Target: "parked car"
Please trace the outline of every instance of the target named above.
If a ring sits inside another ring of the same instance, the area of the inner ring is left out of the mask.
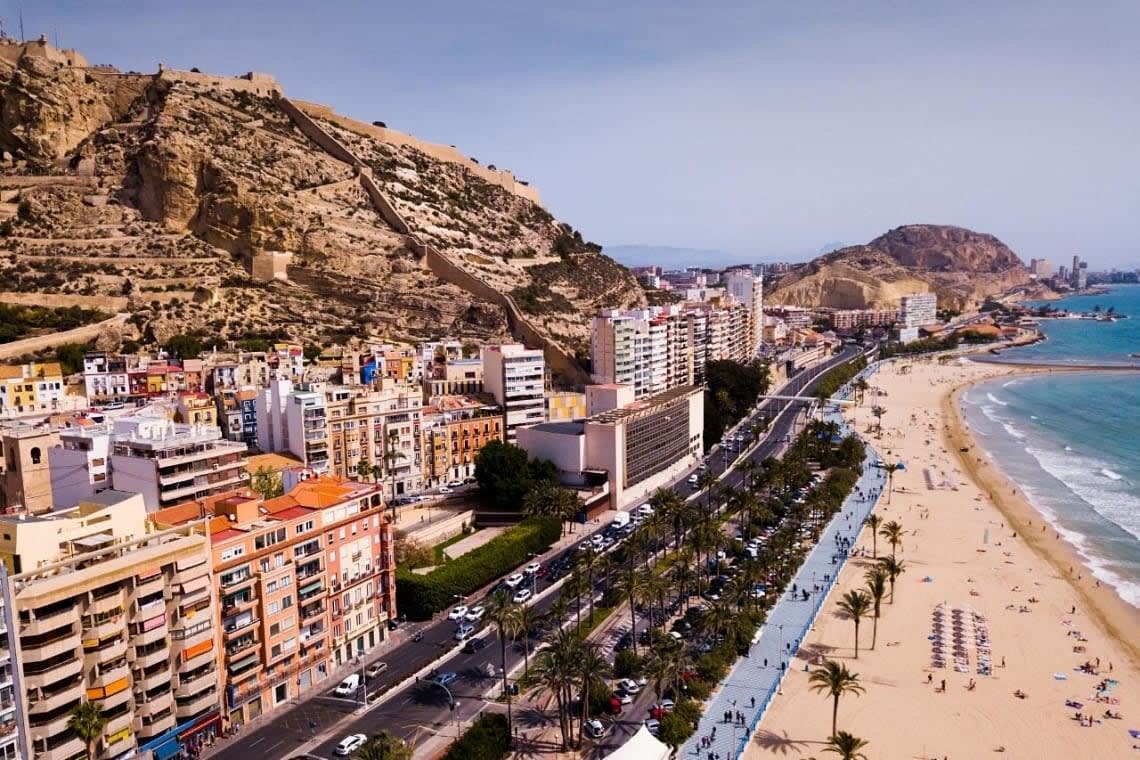
[[[342,757],[348,756],[366,743],[368,737],[364,734],[353,734],[342,739],[335,748],[333,754]]]
[[[520,573],[514,573],[505,580],[506,587],[513,589],[523,582],[524,576]]]
[[[585,730],[588,735],[595,739],[602,738],[608,731],[612,724],[604,722],[596,718],[585,721]]]
[[[367,679],[371,679],[387,671],[388,667],[388,664],[382,661],[377,661],[368,666],[365,673]]]
[[[634,694],[620,688],[614,691],[613,696],[619,700],[622,705],[633,703]]]
[[[447,483],[445,487],[453,489],[462,487],[464,481],[460,480],[454,480]]]
[[[473,623],[480,621],[485,613],[485,607],[481,605],[477,605],[470,608],[465,617],[466,621]]]
[[[345,677],[335,689],[334,692],[336,696],[351,696],[355,694],[360,684],[360,675],[357,673],[352,673]]]
[[[448,619],[457,621],[464,619],[470,609],[465,605],[459,605],[452,610],[448,615]]]
[[[690,485],[695,486],[698,484],[699,478],[698,474],[693,474],[686,480]]]
[[[438,489],[438,493],[442,495],[452,494],[452,489],[447,486],[442,486]]]
[[[462,641],[466,639],[474,633],[474,626],[469,623],[462,623],[457,629],[454,635],[454,639],[457,641]]]
[[[539,570],[542,568],[539,562],[534,562],[527,565],[524,570],[524,574],[538,574]]]
[[[658,736],[660,729],[660,722],[656,719],[651,718],[646,720],[644,724],[652,736]]]
[[[633,679],[627,678],[626,679],[622,679],[617,682],[617,687],[626,691],[632,694],[637,694],[643,686]]]
[[[511,600],[516,604],[520,604],[524,603],[530,599],[532,595],[532,591],[526,587],[516,592]]]

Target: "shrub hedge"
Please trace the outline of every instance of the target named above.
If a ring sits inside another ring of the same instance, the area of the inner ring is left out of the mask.
[[[833,396],[840,388],[852,379],[863,369],[868,365],[865,356],[859,355],[850,361],[833,368],[823,375],[817,388],[817,395]]]
[[[510,734],[506,716],[500,713],[485,713],[457,740],[449,748],[443,760],[501,760],[507,757],[510,750]]]
[[[542,552],[557,540],[561,533],[561,523],[556,516],[531,516],[486,544],[462,555],[429,573],[421,575],[402,567],[397,569],[397,606],[401,614],[414,619],[427,619],[453,602],[455,595],[465,596],[524,563],[530,554]]]

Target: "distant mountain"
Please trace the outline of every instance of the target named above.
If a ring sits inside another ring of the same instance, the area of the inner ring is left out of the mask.
[[[628,244],[624,245],[606,245],[603,252],[626,267],[647,266],[660,266],[666,269],[681,269],[689,267],[722,268],[736,264],[744,264],[740,256],[724,251],[712,249],[698,249],[682,247]]]
[[[974,308],[987,298],[1029,282],[1029,274],[1018,256],[996,237],[958,227],[920,224],[896,228],[864,245],[848,246],[824,255],[780,279],[764,300],[769,303],[840,308],[895,308],[904,294],[931,291],[938,293],[939,307],[965,310]]]

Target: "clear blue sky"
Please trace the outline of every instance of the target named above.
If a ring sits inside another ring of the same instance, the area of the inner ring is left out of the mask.
[[[661,0],[338,1],[22,0],[26,35],[46,34],[102,63],[151,72],[158,63],[224,73],[273,72],[290,95],[327,103],[346,114],[456,146],[484,162],[510,168],[539,187],[550,210],[597,242],[686,246],[726,250],[756,260],[803,258],[831,241],[863,242],[896,225],[917,222],[958,224],[998,235],[1021,255],[1063,261],[1078,252],[1094,266],[1140,266],[1140,2],[796,2]],[[16,32],[16,0],[0,0],[6,30]]]

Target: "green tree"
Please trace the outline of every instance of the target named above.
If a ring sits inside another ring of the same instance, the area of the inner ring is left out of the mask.
[[[385,731],[381,731],[370,738],[355,754],[356,760],[412,760],[414,750],[401,739]]]
[[[833,715],[831,736],[837,735],[837,714],[840,697],[847,694],[858,695],[864,694],[865,690],[860,683],[858,674],[849,672],[844,664],[831,660],[826,660],[822,666],[811,672],[809,678],[810,690],[818,692],[822,692],[833,699]]]
[[[569,749],[573,729],[570,708],[573,698],[573,691],[579,675],[578,663],[581,641],[575,634],[565,629],[557,629],[547,648],[543,650],[536,663],[536,672],[539,678],[540,692],[549,692],[555,697],[562,740],[562,750]]]
[[[358,479],[362,481],[369,479],[373,473],[373,466],[366,458],[361,457],[355,469]]]
[[[895,584],[898,577],[905,572],[905,562],[898,560],[893,556],[878,558],[879,565],[886,571],[890,586],[890,603],[893,604],[893,599]]]
[[[704,415],[705,419],[704,438],[706,449],[720,441],[724,431],[728,427],[754,406],[759,396],[767,392],[770,384],[770,379],[767,364],[757,361],[746,364],[726,360],[708,362],[705,367],[706,379],[706,392],[704,398]]]
[[[897,548],[902,542],[903,530],[901,524],[896,521],[889,521],[880,527],[880,535],[884,537],[892,547],[891,557],[895,558]]]
[[[880,566],[876,566],[869,569],[865,574],[865,580],[867,591],[873,603],[873,636],[871,650],[875,649],[877,637],[877,625],[881,610],[881,602],[886,594],[887,582],[887,572]]]
[[[596,644],[586,641],[581,645],[578,661],[580,692],[579,697],[580,709],[578,736],[578,745],[582,743],[584,725],[589,716],[589,710],[591,689],[595,683],[599,683],[604,689],[605,683],[604,679],[613,672],[607,659],[603,657]]]
[[[536,482],[552,482],[557,480],[557,470],[547,463],[529,461],[526,452],[513,444],[500,441],[491,441],[480,449],[475,458],[476,470],[475,475],[481,497],[487,504],[514,511],[522,511],[527,494],[536,486]]]
[[[886,412],[885,408],[881,406],[874,406],[871,410],[877,421],[876,428],[876,436],[880,439],[882,430],[881,421],[882,417]]]
[[[564,529],[568,525],[572,527],[582,507],[581,500],[574,491],[559,486],[554,482],[545,480],[532,485],[523,498],[523,511],[527,514],[547,515],[557,517],[563,523]]]
[[[55,356],[61,365],[61,369],[64,375],[74,374],[83,371],[85,355],[88,349],[87,344],[75,343],[67,343],[56,346],[55,350]]]
[[[100,705],[94,702],[84,701],[75,706],[71,712],[67,725],[86,746],[87,757],[92,760],[96,757],[97,748],[108,719],[103,715]]]
[[[250,488],[266,500],[283,495],[284,490],[282,477],[280,473],[264,465],[257,468],[252,475],[250,482]]]
[[[841,731],[829,737],[824,751],[839,755],[842,760],[867,760],[867,756],[859,750],[867,746],[868,742],[846,732]]]
[[[505,716],[499,713],[485,712],[463,734],[448,750],[443,760],[502,760],[510,754],[511,736]]]
[[[497,626],[500,645],[500,663],[502,671],[503,686],[507,707],[507,713],[508,735],[512,727],[512,699],[505,662],[506,645],[508,637],[517,629],[519,604],[514,603],[508,591],[502,590],[490,595],[486,607],[487,618]]]
[[[854,624],[855,632],[855,658],[858,659],[859,647],[859,628],[861,620],[872,610],[872,602],[868,594],[861,590],[850,590],[838,601],[838,608],[844,613],[850,617]]]
[[[198,358],[201,352],[202,348],[200,340],[197,336],[188,334],[182,334],[174,336],[167,340],[165,348],[170,355],[175,356],[182,360]]]

